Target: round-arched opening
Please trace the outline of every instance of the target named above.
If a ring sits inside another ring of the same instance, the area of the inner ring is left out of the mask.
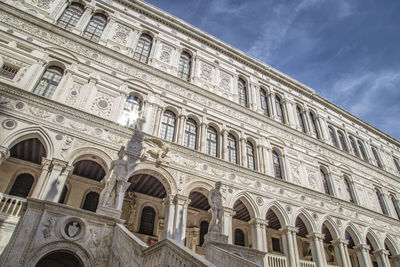
[[[239,220],[246,222],[250,221],[250,214],[247,208],[244,203],[240,200],[237,200],[235,203],[233,208],[235,212],[235,216],[234,214],[233,218]]]
[[[189,195],[190,202],[189,207],[202,210],[207,211],[211,208],[209,204],[208,199],[201,193],[196,191],[192,191]]]
[[[94,212],[96,212],[99,200],[99,194],[96,192],[92,192],[94,191],[90,192],[86,195],[84,203],[82,207],[82,209]]]
[[[238,228],[238,229],[235,230],[234,238],[235,240],[234,239],[234,244],[240,246],[245,246],[245,235],[244,231]]]
[[[279,230],[282,226],[279,219],[273,209],[269,209],[266,215],[266,219],[268,222],[268,224],[266,228],[268,251],[273,253],[276,254],[283,254],[283,247],[282,236]]]
[[[303,260],[308,260],[308,261],[312,260],[312,253],[310,243],[308,239],[307,240],[307,235],[309,234],[308,230],[304,222],[300,216],[295,220],[295,225],[298,229],[297,238],[298,248],[299,258]]]
[[[21,173],[23,174],[18,175],[15,180],[9,192],[9,195],[25,198],[28,196],[30,192],[34,182],[34,178],[31,174],[25,173]]]
[[[22,141],[14,145],[10,150],[10,155],[11,157],[34,163],[37,164],[41,164],[42,157],[46,157],[46,150],[43,144],[36,138],[31,138]]]
[[[131,185],[127,191],[130,191],[162,199],[166,197],[167,196],[166,191],[162,183],[156,178],[148,174],[139,174],[132,176],[129,180],[131,183]]]
[[[77,256],[70,252],[66,251],[56,251],[48,254],[41,259],[39,261],[36,265],[36,267],[49,267],[47,266],[56,267],[84,267],[84,265],[80,259]]]
[[[104,178],[105,174],[105,170],[104,169],[101,165],[96,162],[92,160],[80,160],[74,164],[74,167],[73,174],[82,177],[96,181],[100,181]]]

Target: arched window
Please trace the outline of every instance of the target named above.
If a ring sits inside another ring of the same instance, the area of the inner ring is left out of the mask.
[[[76,2],[72,2],[64,11],[63,13],[58,20],[57,25],[65,29],[69,29],[75,27],[77,23],[82,15],[84,11],[84,6],[81,4]]]
[[[199,245],[202,246],[204,242],[204,237],[208,232],[209,223],[206,221],[202,221],[200,224],[200,241]]]
[[[189,81],[190,76],[191,62],[191,58],[190,54],[186,52],[182,52],[181,56],[180,57],[178,72],[178,77],[184,80]]]
[[[142,107],[142,102],[140,98],[136,95],[134,93],[130,93],[126,100],[123,112],[121,119],[121,124],[129,127],[136,128],[137,124],[137,120],[139,117],[140,112]]]
[[[99,194],[96,192],[90,192],[86,195],[85,200],[82,209],[94,212],[96,212],[99,200]]]
[[[147,64],[151,49],[152,45],[152,37],[146,34],[142,34],[139,39],[134,55],[134,59],[146,64]]]
[[[83,37],[96,42],[99,40],[106,26],[107,22],[107,16],[101,13],[95,13],[91,19],[89,23],[84,32]]]
[[[336,137],[335,130],[330,126],[329,125],[328,129],[332,145],[334,145],[334,146],[339,148],[339,145]]]
[[[341,146],[344,151],[349,152],[349,150],[343,133],[344,132],[338,131],[338,138]]]
[[[373,154],[376,164],[379,168],[383,168],[383,166],[378,152],[377,148],[373,147],[371,147]]]
[[[396,168],[399,173],[400,173],[400,163],[398,159],[393,157],[393,160]]]
[[[367,161],[368,159],[364,145],[359,139],[357,142],[360,153],[361,153],[362,159]]]
[[[277,178],[282,179],[282,175],[281,160],[279,153],[278,153],[274,150],[272,150],[273,164],[274,173],[274,177]]]
[[[279,96],[275,96],[275,101],[276,113],[278,114],[276,114],[282,123],[286,123],[285,122],[283,111],[282,102]]]
[[[241,246],[245,246],[245,236],[244,232],[240,229],[236,229],[235,232],[235,245]]]
[[[42,76],[41,80],[33,91],[35,93],[41,96],[45,97],[50,98],[59,84],[64,72],[62,68],[55,66],[49,66],[46,70]]]
[[[255,164],[254,149],[252,144],[250,143],[252,142],[247,142],[246,145],[246,150],[247,164],[247,168],[254,170],[255,170]]]
[[[325,193],[331,195],[333,195],[332,191],[329,184],[329,178],[327,173],[324,169],[320,168],[320,170],[321,178],[324,190]]]
[[[321,138],[318,130],[317,124],[317,120],[314,114],[310,111],[309,114],[311,122],[313,132],[315,133],[318,139],[320,139]]]
[[[236,138],[231,134],[229,134],[227,138],[228,160],[229,162],[237,164],[237,147]]]
[[[80,160],[74,164],[73,174],[82,177],[99,182],[100,181],[104,178],[105,174],[105,170],[104,169],[101,165],[94,161],[90,160]]]
[[[47,254],[42,258],[39,261],[35,266],[36,267],[62,266],[65,267],[84,267],[84,265],[80,259],[80,258],[71,252],[64,250],[57,250],[51,252]]]
[[[260,89],[260,98],[261,108],[265,111],[266,111],[268,116],[270,116],[268,104],[268,100],[266,92],[264,89]]]
[[[345,176],[344,177],[344,181],[346,193],[347,193],[348,201],[353,202],[351,203],[356,203],[355,196],[353,189],[352,183],[350,181],[349,177]]]
[[[153,233],[155,221],[155,210],[151,207],[147,206],[143,208],[142,213],[140,224],[139,234],[140,233],[146,235],[153,236]]]
[[[217,157],[217,153],[218,139],[217,131],[212,127],[208,127],[207,132],[206,149],[206,153],[211,156]]]
[[[66,197],[68,192],[68,188],[65,184],[63,188],[63,189],[59,198],[58,203],[64,204],[66,200]]]
[[[400,209],[399,202],[393,194],[392,193],[391,198],[392,202],[396,212],[397,216],[397,217],[400,221]]]
[[[168,110],[164,112],[162,120],[161,125],[159,136],[159,137],[171,142],[174,140],[176,118],[174,113]]]
[[[184,137],[184,146],[192,149],[196,149],[197,147],[197,126],[196,122],[192,119],[188,119],[186,122]]]
[[[8,194],[11,195],[23,198],[26,198],[29,194],[33,185],[34,181],[34,177],[28,173],[24,173],[17,176]]]
[[[388,210],[386,206],[386,204],[384,200],[384,196],[382,192],[377,188],[375,188],[375,190],[377,197],[381,210],[383,214],[388,215]]]
[[[303,117],[302,112],[299,106],[297,106],[296,108],[297,118],[298,116],[299,125],[304,133],[306,133],[306,130],[304,121]]]
[[[247,94],[247,90],[245,81],[243,79],[239,78],[238,83],[238,88],[239,104],[245,107],[249,106],[248,105]]]
[[[360,157],[361,157],[357,147],[355,139],[351,136],[350,137],[350,142],[352,149],[353,152],[355,156]]]

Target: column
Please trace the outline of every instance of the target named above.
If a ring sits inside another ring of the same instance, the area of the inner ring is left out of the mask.
[[[351,267],[351,264],[350,259],[347,253],[346,252],[347,248],[348,240],[339,238],[337,239],[331,241],[331,242],[333,245],[335,250],[335,254],[337,259],[338,265],[342,267]]]
[[[36,185],[32,194],[32,198],[38,198],[40,199],[41,192],[44,190],[44,184],[48,175],[50,168],[51,164],[51,160],[48,159],[43,157],[42,160],[41,164],[42,170]]]
[[[2,165],[9,156],[9,152],[7,148],[8,147],[0,146],[0,166]]]
[[[175,240],[183,245],[184,243],[186,232],[187,212],[188,204],[190,203],[190,199],[188,197],[181,195],[177,194],[174,199],[175,208],[174,227],[174,240]]]
[[[260,251],[267,251],[267,250],[266,229],[265,229],[268,224],[268,221],[263,219],[257,218],[253,218],[248,222],[251,224],[252,240],[253,248],[254,248]]]
[[[224,208],[223,227],[222,232],[224,235],[228,236],[228,244],[232,244],[232,219],[236,212],[231,208],[227,207],[224,207]]]
[[[241,166],[245,167],[249,167],[247,165],[246,154],[247,156],[246,149],[246,138],[242,137],[240,139],[240,148],[238,152],[240,152],[240,161]]]
[[[43,188],[40,195],[39,194],[39,199],[50,201],[57,202],[60,195],[65,182],[66,177],[72,169],[72,166],[68,166],[67,162],[56,159],[53,159],[51,169],[44,183]]]
[[[355,251],[356,249],[357,256],[360,266],[367,267],[372,267],[372,263],[370,258],[369,253],[370,246],[365,244],[361,244],[354,246]]]
[[[228,131],[225,129],[223,129],[222,132],[222,157],[224,160],[228,160],[227,149],[227,141]]]
[[[257,160],[259,168],[258,169],[260,172],[265,173],[265,162],[264,157],[263,146],[261,145],[257,145],[257,149],[258,153],[257,156],[258,154]]]
[[[317,267],[324,267],[327,265],[324,250],[323,243],[324,235],[320,233],[316,232],[314,232],[309,234],[308,233],[307,237],[310,241],[310,244],[312,252],[313,261],[315,262],[316,266]]]
[[[161,120],[162,108],[156,105],[155,104],[156,110],[156,117],[154,123],[153,134],[154,136],[158,136],[159,129],[161,122]]]
[[[205,153],[206,151],[205,145],[207,133],[207,124],[203,122],[202,121],[200,128],[201,126],[200,131],[200,152]]]
[[[270,117],[273,117],[273,99],[272,101],[271,93],[269,92],[267,92],[267,103],[268,113]]]
[[[173,238],[174,230],[174,218],[175,214],[174,197],[173,195],[168,195],[164,200],[164,227],[162,236],[165,238],[171,239]]]
[[[377,260],[378,266],[381,267],[390,267],[390,263],[388,258],[389,252],[388,250],[384,249],[378,249],[380,250],[375,250],[373,253],[375,256]]]
[[[287,259],[288,265],[286,266],[291,267],[295,267],[299,266],[298,255],[297,243],[296,238],[296,234],[298,230],[296,227],[290,226],[285,226],[278,230],[282,233],[282,236],[284,252],[284,253]]]
[[[182,145],[183,135],[184,131],[184,127],[186,120],[187,117],[186,116],[181,114],[179,117],[178,124],[178,129],[177,144]]]

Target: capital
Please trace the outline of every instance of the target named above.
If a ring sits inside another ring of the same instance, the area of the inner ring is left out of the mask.
[[[187,197],[183,195],[177,194],[174,199],[174,203],[178,205],[187,205],[189,204],[191,200]]]
[[[227,207],[223,207],[224,213],[226,215],[232,217],[236,214],[236,210],[235,212],[232,208]]]
[[[346,239],[340,238],[338,238],[333,240],[332,239],[331,244],[337,247],[341,245],[346,246],[348,245],[349,241]]]
[[[378,255],[389,255],[389,251],[385,249],[380,249],[373,251],[373,254],[377,256]]]
[[[280,232],[285,233],[296,233],[298,232],[298,228],[293,226],[286,225],[286,226],[281,227],[279,230]]]
[[[263,227],[268,226],[268,220],[263,219],[259,218],[251,218],[251,221],[250,219],[249,223],[253,223],[257,226],[259,226]]]
[[[317,232],[312,232],[314,233],[311,233],[305,236],[309,239],[311,239],[315,240],[319,239],[323,240],[325,237],[325,235],[321,233]]]
[[[366,244],[359,244],[353,247],[353,249],[357,251],[368,251],[370,250],[370,246]]]

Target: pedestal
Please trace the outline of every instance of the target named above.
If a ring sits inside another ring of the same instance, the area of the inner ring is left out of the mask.
[[[215,242],[219,243],[228,244],[228,236],[226,235],[215,232],[209,232],[211,233],[207,233],[204,237],[204,242],[205,244],[209,242]]]
[[[113,218],[120,219],[122,212],[121,210],[116,209],[108,207],[100,206],[102,207],[98,207],[98,210],[97,208],[96,213],[103,215],[105,215]]]

